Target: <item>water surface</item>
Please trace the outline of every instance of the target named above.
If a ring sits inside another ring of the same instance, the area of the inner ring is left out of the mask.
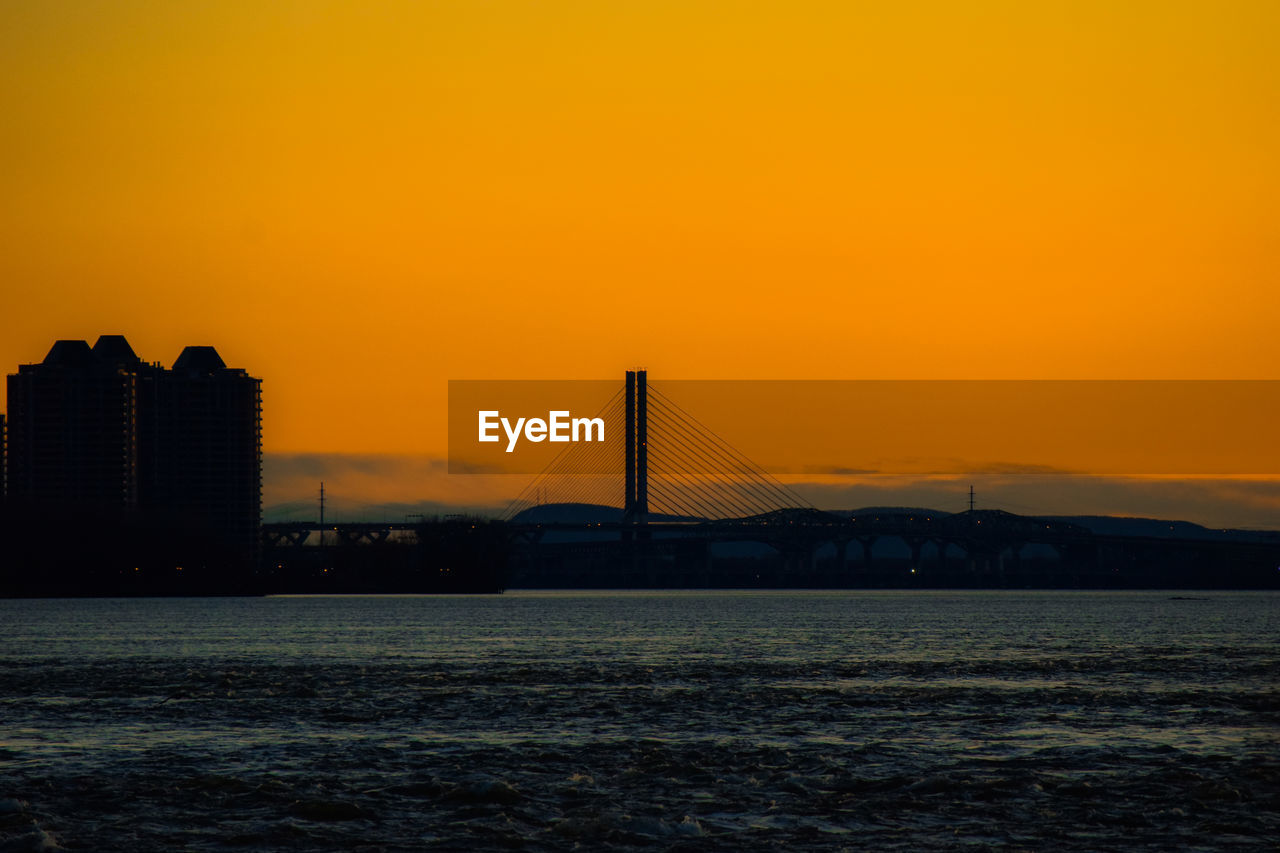
[[[1280,821],[1280,594],[1250,592],[510,592],[500,597],[442,597],[0,601],[0,850],[184,850],[677,849],[681,850],[862,849],[920,850],[995,846],[1030,849],[1274,849]]]

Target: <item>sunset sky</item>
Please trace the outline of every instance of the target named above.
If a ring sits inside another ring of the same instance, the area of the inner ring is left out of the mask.
[[[341,459],[362,461],[361,500],[471,502],[478,485],[442,475],[448,379],[614,379],[635,365],[670,379],[1280,379],[1280,4],[1273,2],[597,2],[0,2],[0,365],[41,361],[54,340],[123,332],[143,358],[171,363],[186,344],[215,344],[227,362],[262,377],[268,501],[309,501],[313,483]],[[1203,491],[1184,507],[1193,519],[1280,527],[1280,498],[1272,482],[1242,486],[1249,497],[1205,511]],[[1164,511],[1168,490],[1154,503],[1112,501],[1106,511]],[[1032,509],[1076,511],[1041,494]]]

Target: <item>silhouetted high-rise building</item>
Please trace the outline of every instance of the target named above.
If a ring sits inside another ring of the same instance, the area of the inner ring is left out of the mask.
[[[186,346],[171,370],[149,369],[142,371],[139,398],[140,425],[139,484],[140,503],[203,521],[236,546],[256,548],[261,518],[261,380],[249,375],[245,370],[228,368],[212,346]]]
[[[8,377],[8,499],[72,512],[105,509],[140,510],[207,535],[249,558],[256,552],[261,512],[261,429],[260,380],[239,369],[227,368],[213,347],[186,347],[171,370],[141,361],[122,335],[103,335],[91,349],[85,341],[58,340],[42,363],[25,365]]]
[[[9,443],[7,458],[8,496],[15,500],[53,504],[75,509],[93,505],[132,508],[137,506],[137,393],[138,375],[136,369],[119,367],[101,360],[83,340],[58,340],[41,363],[24,365],[8,377],[8,409]]]

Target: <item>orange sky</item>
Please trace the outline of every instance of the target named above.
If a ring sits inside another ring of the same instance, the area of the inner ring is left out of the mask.
[[[142,356],[171,363],[185,343],[214,343],[228,362],[264,377],[267,452],[443,453],[448,378],[618,378],[625,367],[644,365],[658,378],[1280,378],[1280,63],[1275,59],[1280,6],[1273,2],[1075,2],[1062,3],[638,2],[6,2],[0,4],[0,363],[40,361],[55,338],[124,332]]]

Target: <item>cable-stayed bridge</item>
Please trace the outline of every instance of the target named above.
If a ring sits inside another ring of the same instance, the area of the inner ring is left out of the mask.
[[[625,428],[607,430],[604,441],[569,443],[509,504],[503,516],[518,581],[543,586],[1123,586],[1127,584],[1185,586],[1222,566],[1228,575],[1264,578],[1263,586],[1273,586],[1280,544],[1102,535],[1068,522],[981,509],[958,513],[888,509],[840,513],[820,511],[714,432],[672,397],[648,383],[646,370],[627,371],[625,382],[595,415]],[[380,547],[398,531],[412,532],[419,525],[407,522],[326,525],[320,537],[345,547]],[[315,523],[264,524],[264,544],[278,553],[315,542]],[[733,556],[732,543],[762,545],[773,557]],[[1134,580],[1140,568],[1147,580]]]
[[[627,371],[625,385],[595,414],[606,423],[625,425],[621,435],[611,429],[602,442],[569,444],[508,506],[503,518],[513,520],[532,507],[547,504],[590,504],[620,507],[622,523],[644,526],[653,512],[672,520],[707,520],[751,517],[796,507],[810,507],[809,503],[730,445],[670,397],[648,383],[646,370]]]

